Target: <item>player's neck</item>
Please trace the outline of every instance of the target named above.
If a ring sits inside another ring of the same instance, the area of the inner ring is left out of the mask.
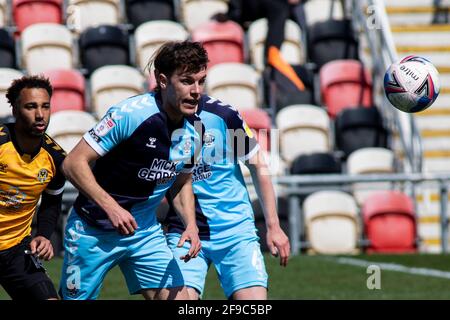
[[[27,133],[26,133],[19,129],[15,125],[14,130],[15,137],[16,143],[17,145],[20,150],[18,150],[19,152],[28,154],[32,155],[38,153],[36,152],[40,149],[42,142],[42,137],[38,136],[33,136]]]

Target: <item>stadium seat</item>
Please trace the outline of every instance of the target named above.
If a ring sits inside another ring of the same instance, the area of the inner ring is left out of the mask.
[[[0,68],[0,118],[0,122],[3,122],[1,120],[11,120],[12,114],[11,107],[7,100],[5,95],[7,90],[10,86],[13,80],[20,78],[23,76],[22,72],[14,69],[6,68]]]
[[[316,23],[326,21],[332,19],[340,20],[344,18],[344,8],[343,8],[340,0],[313,0],[309,1],[305,1],[303,5],[305,14],[306,24],[310,26]]]
[[[299,155],[320,152],[330,152],[330,146],[329,136],[330,126],[330,120],[325,110],[317,106],[311,105],[294,105],[286,107],[279,111],[276,117],[276,123],[279,130],[281,155],[284,160],[289,164]]]
[[[183,23],[189,31],[193,30],[198,26],[211,19],[210,18],[217,13],[226,13],[228,10],[228,0],[180,0],[180,5],[181,19]]]
[[[281,53],[284,59],[290,64],[295,65],[304,64],[305,60],[304,48],[301,42],[302,36],[301,30],[298,24],[291,20],[287,20],[285,26],[285,38],[281,48]],[[258,71],[263,71],[265,67],[264,62],[264,46],[267,34],[267,18],[261,18],[251,23],[247,31],[248,42],[250,53],[250,58],[252,63]]]
[[[292,65],[292,67],[305,86],[305,90],[301,91],[290,79],[276,69],[268,68],[263,72],[263,77],[265,100],[267,105],[275,104],[275,112],[277,112],[286,106],[297,104],[315,104],[314,87],[314,72],[302,65]],[[272,103],[271,95],[273,95],[273,101]]]
[[[358,59],[358,41],[354,31],[353,30],[351,20],[343,20],[339,21],[333,20],[323,22],[319,22],[308,28],[308,60],[316,65],[317,71],[326,63],[334,60],[345,59]]]
[[[386,148],[388,143],[388,132],[382,118],[380,113],[376,107],[367,108],[361,107],[362,108],[344,109],[339,113],[335,120],[335,145],[337,149],[343,152],[343,157],[345,158],[354,151],[361,148],[372,147],[379,147]]]
[[[67,15],[67,25],[73,29],[78,34],[90,27],[95,27],[101,25],[117,25],[121,22],[120,7],[120,0],[68,0]]]
[[[136,63],[143,72],[147,66],[150,59],[163,43],[170,41],[181,41],[186,40],[189,36],[189,34],[181,24],[173,21],[150,21],[141,25],[135,30],[136,56]]]
[[[206,87],[208,94],[213,97],[240,110],[255,108],[259,107],[260,103],[259,90],[259,75],[252,67],[246,64],[236,63],[224,63],[213,66],[208,72]]]
[[[63,25],[48,23],[32,24],[24,30],[21,35],[22,43],[22,64],[29,74],[36,74],[44,72],[51,69],[73,69],[73,63],[72,46],[73,48],[72,36],[69,30]]]
[[[313,153],[311,154],[306,154],[296,157],[292,163],[290,170],[290,173],[295,175],[298,174],[323,174],[342,173],[341,162],[331,153]]]
[[[52,113],[64,110],[73,110],[86,111],[85,102],[85,80],[82,74],[76,70],[66,70],[52,69],[54,70],[49,70],[44,73],[49,79],[53,87],[53,92],[51,100],[51,109]]]
[[[129,46],[129,37],[127,31],[117,26],[102,25],[102,26],[93,27],[89,28],[82,32],[79,39],[79,45],[81,62],[84,68],[86,68],[89,75],[97,68],[107,65],[127,65],[130,63]]]
[[[16,64],[15,41],[12,35],[5,29],[0,29],[0,68],[15,68]]]
[[[106,66],[96,69],[91,76],[91,94],[93,111],[94,111],[99,119],[103,116],[110,107],[129,97],[142,93],[143,91],[144,78],[138,70],[129,66],[113,65],[115,66]]]
[[[93,128],[96,123],[96,119],[89,113],[77,110],[64,110],[53,113],[46,133],[51,136],[66,152],[70,152],[80,140],[84,134],[86,132]]]
[[[8,10],[7,1],[5,0],[0,0],[0,27],[3,27],[7,25],[8,21]]]
[[[413,253],[417,251],[416,240],[417,231],[414,205],[412,199],[402,192],[396,191],[378,191],[367,198],[363,205],[362,212],[366,235],[370,243],[367,252],[372,253]]]
[[[352,175],[357,174],[375,174],[379,173],[381,174],[394,173],[394,154],[391,150],[383,148],[363,148],[355,151],[350,154],[347,160],[347,172]],[[367,198],[377,190],[390,190],[392,187],[390,182],[377,182],[375,183],[356,183],[352,184],[352,189],[353,195],[359,205],[362,205]]]
[[[144,23],[149,21],[160,20],[170,20],[175,21],[174,1],[170,0],[125,0],[125,4],[128,21],[135,28]]]
[[[202,43],[207,51],[208,55],[210,61],[208,65],[209,68],[217,64],[231,62],[244,63],[244,31],[240,25],[230,20],[225,22],[220,22],[212,20],[198,26],[191,32],[193,41],[197,41]]]
[[[39,23],[51,23],[62,24],[62,10],[63,0],[12,0],[12,12],[15,24],[17,28],[16,32],[20,33],[28,26]]]
[[[334,60],[323,65],[319,72],[322,100],[330,116],[333,120],[342,109],[361,106],[370,107],[373,105],[372,98],[372,80],[369,71],[363,67],[359,61],[353,60]]]
[[[245,109],[239,112],[246,123],[252,130],[259,144],[263,150],[270,151],[270,140],[271,120],[269,116],[266,111],[259,109]]]
[[[322,254],[354,254],[359,252],[358,243],[360,231],[358,225],[358,209],[355,201],[350,195],[341,191],[325,191],[317,191],[308,196],[303,203],[303,210],[306,232],[306,237],[310,245],[310,250],[315,253]]]

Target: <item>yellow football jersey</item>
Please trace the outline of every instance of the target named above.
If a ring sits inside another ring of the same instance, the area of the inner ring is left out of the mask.
[[[59,170],[65,155],[65,151],[48,136],[44,135],[41,147],[38,153],[32,156],[21,152],[16,142],[12,124],[0,124],[0,250],[5,250],[19,243],[27,236],[31,234],[31,223],[40,197],[43,191],[55,195],[63,192],[65,181],[64,174]]]

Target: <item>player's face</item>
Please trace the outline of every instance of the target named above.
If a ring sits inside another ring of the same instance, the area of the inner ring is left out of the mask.
[[[50,98],[46,90],[41,88],[25,88],[21,91],[17,106],[13,109],[13,113],[16,119],[16,128],[25,134],[37,137],[42,136],[45,132],[49,123],[50,113]]]
[[[204,88],[206,77],[206,68],[194,74],[191,73],[176,72],[171,76],[167,84],[167,102],[172,111],[180,115],[186,116],[194,114],[197,108],[199,100]]]

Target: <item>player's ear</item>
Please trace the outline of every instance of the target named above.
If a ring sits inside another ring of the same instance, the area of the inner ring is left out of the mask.
[[[168,84],[168,79],[166,75],[161,73],[159,73],[157,77],[157,82],[158,82],[160,87],[162,88],[160,89],[166,89]]]

